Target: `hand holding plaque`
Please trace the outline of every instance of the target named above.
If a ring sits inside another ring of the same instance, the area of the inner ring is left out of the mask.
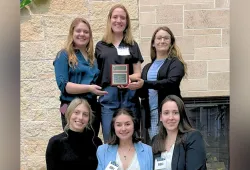
[[[129,79],[128,64],[112,64],[111,67],[111,84],[112,86],[127,85],[129,83]]]

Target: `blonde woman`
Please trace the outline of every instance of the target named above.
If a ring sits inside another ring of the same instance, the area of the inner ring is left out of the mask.
[[[139,99],[136,95],[134,90],[127,89],[126,86],[116,86],[112,85],[111,80],[111,64],[128,64],[129,82],[131,82],[135,80],[141,76],[141,64],[143,61],[140,50],[137,43],[133,39],[131,27],[131,23],[128,11],[123,5],[117,4],[112,7],[109,12],[107,21],[106,30],[102,40],[97,43],[95,53],[100,71],[100,74],[98,80],[98,84],[103,87],[104,90],[108,92],[108,95],[100,96],[99,101],[101,106],[102,122],[103,134],[105,142],[107,141],[110,130],[110,126],[112,118],[112,116],[117,109],[121,107],[130,108],[135,114],[138,110],[138,105]]]
[[[61,104],[60,108],[61,114],[62,123],[63,129],[67,123],[64,116],[65,112],[68,105],[74,98],[78,97],[86,99],[89,103],[95,114],[96,119],[93,123],[93,127],[96,135],[98,135],[100,124],[100,115],[98,115],[97,106],[97,95],[103,95],[108,93],[101,90],[100,86],[95,85],[99,72],[93,51],[93,40],[92,33],[90,25],[86,19],[82,18],[75,18],[72,22],[70,26],[68,37],[64,49],[58,52],[57,56],[54,62],[55,75],[57,84],[61,92],[60,98]]]
[[[85,168],[89,170],[96,170],[98,162],[97,160],[96,153],[98,146],[102,144],[101,138],[94,136],[94,132],[91,125],[94,118],[91,108],[87,101],[85,99],[75,98],[69,105],[65,114],[67,122],[63,133],[53,136],[49,141],[46,152],[46,160],[47,170],[72,170],[83,169]]]

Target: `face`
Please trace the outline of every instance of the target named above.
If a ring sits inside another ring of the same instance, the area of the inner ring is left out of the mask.
[[[163,52],[167,53],[171,45],[171,36],[168,32],[163,30],[160,30],[156,33],[153,45],[155,48],[157,53],[158,52]]]
[[[90,31],[88,27],[85,23],[81,22],[74,28],[73,33],[73,40],[75,44],[76,47],[79,48],[86,47],[90,40]]]
[[[127,25],[127,22],[126,13],[123,9],[119,8],[117,8],[112,12],[111,19],[111,27],[114,33],[123,33],[123,32],[125,29]]]
[[[82,132],[84,128],[88,125],[89,119],[89,113],[90,115],[88,108],[83,104],[81,104],[77,106],[74,110],[70,118],[69,128],[74,131],[78,132]]]
[[[162,108],[162,112],[160,116],[160,120],[162,121],[163,125],[166,129],[168,131],[178,131],[178,125],[180,121],[180,116],[178,108],[176,102],[172,101],[169,101],[164,104],[163,104]]]
[[[132,137],[134,130],[134,124],[131,117],[127,115],[123,114],[122,114],[118,116],[117,116],[114,123],[115,132],[117,136],[120,140],[123,140],[132,139]]]

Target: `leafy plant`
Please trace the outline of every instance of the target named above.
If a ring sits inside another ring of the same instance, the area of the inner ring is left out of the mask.
[[[32,2],[32,0],[20,0],[20,9],[21,9]]]

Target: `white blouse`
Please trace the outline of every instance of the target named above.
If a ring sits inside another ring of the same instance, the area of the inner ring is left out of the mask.
[[[170,149],[169,151],[162,152],[161,155],[162,158],[165,158],[166,162],[166,168],[162,169],[163,170],[172,170],[171,164],[172,162],[172,158],[175,144],[173,144]]]
[[[130,165],[129,166],[126,170],[140,170],[140,166],[137,158],[137,154],[135,151],[135,153],[132,160]],[[116,162],[119,166],[118,170],[124,170],[126,169],[123,169],[122,163],[120,157],[119,153],[117,152],[116,158]]]

